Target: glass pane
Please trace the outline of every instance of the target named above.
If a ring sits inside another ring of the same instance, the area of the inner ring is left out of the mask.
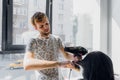
[[[45,12],[46,8],[46,0],[13,0],[13,44],[26,44],[24,43],[28,42],[29,38],[30,38],[36,34],[34,31],[34,29],[30,26],[32,26],[31,23],[31,17],[36,11],[40,11]]]
[[[3,54],[5,55],[1,54],[0,55],[0,80],[35,80],[35,76],[33,71],[25,71],[23,68],[23,60],[24,54],[21,54],[18,53],[14,54]]]
[[[53,34],[60,36],[66,47],[67,46],[82,46],[86,48],[90,51],[95,50],[100,50],[100,0],[53,0],[53,20],[52,27]],[[79,73],[77,73],[73,71],[71,74],[71,78],[74,80],[79,76]],[[68,78],[69,75],[64,75],[67,73],[69,74],[69,69],[68,71],[64,70],[63,72],[64,76],[64,78]]]
[[[32,29],[30,21],[31,15],[37,11],[40,11],[45,12],[46,5],[46,1],[44,0],[13,0],[13,38],[12,36],[13,40],[13,44],[25,44],[24,38],[23,40],[22,37],[25,37],[26,42],[27,42],[26,38],[31,38],[28,36],[32,34],[28,34],[32,32],[34,33],[34,29]],[[8,54],[0,54],[0,80],[35,80],[35,78],[34,71],[26,71],[23,69],[23,65],[22,60],[23,62],[24,53],[20,53],[12,54],[14,53],[10,53]],[[1,39],[2,31],[2,19],[1,21],[2,15],[2,0],[0,0],[0,51],[1,49],[1,40],[2,38]]]
[[[2,35],[2,0],[0,0],[0,50],[1,52],[1,47]]]

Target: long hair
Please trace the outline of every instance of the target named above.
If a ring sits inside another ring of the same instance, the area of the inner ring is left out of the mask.
[[[111,60],[107,55],[102,52],[98,51],[94,51],[94,52],[87,53],[89,54],[82,60],[81,64],[83,68],[83,74],[84,80],[114,80],[114,76],[113,65]]]

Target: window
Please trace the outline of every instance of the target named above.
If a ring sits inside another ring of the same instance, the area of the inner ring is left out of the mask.
[[[55,34],[58,35],[61,37],[62,41],[65,41],[65,37],[63,28],[63,24],[58,24],[58,30],[61,30],[57,33]]]
[[[64,10],[64,6],[63,2],[59,4],[59,8],[60,10]]]
[[[53,13],[52,33],[56,35],[60,36],[66,47],[67,46],[82,46],[86,48],[90,51],[96,50],[100,50],[100,0],[66,0],[62,2],[64,7],[63,11],[61,13],[61,10],[59,8],[59,2],[62,0],[54,0],[53,3]],[[80,75],[76,75],[78,73],[74,72],[74,70],[71,75],[72,77],[70,78],[73,78],[78,76]],[[68,71],[64,70],[63,73],[63,74],[69,72],[69,69]],[[55,17],[58,16],[58,18]],[[66,74],[65,78],[67,76]],[[74,74],[75,73],[75,76]]]
[[[4,16],[3,25],[3,30],[5,30],[3,34],[4,38],[3,39],[2,47],[3,51],[11,51],[16,53],[16,52],[20,53],[24,52],[25,48],[25,45],[31,37],[32,36],[28,36],[32,33],[33,37],[36,33],[37,34],[35,30],[33,28],[31,24],[31,23],[30,19],[33,14],[34,13],[38,11],[41,11],[46,13],[47,11],[47,14],[50,12],[45,10],[47,9],[48,10],[49,5],[47,3],[47,5],[45,4],[49,1],[46,2],[46,0],[35,0],[38,2],[36,2],[33,0],[5,0],[4,2],[3,0],[4,6],[4,11],[3,11],[5,18]],[[6,7],[6,5],[9,5],[9,7]],[[34,4],[37,3],[37,5]],[[39,2],[39,6],[38,4]],[[7,15],[9,16],[6,16]]]
[[[2,43],[1,45],[2,39],[2,0],[0,0],[0,50],[1,52],[1,47]]]
[[[70,2],[67,0],[65,1],[67,2],[63,2],[66,7],[65,8],[63,12],[61,13],[57,7],[55,6],[58,6],[57,3],[58,5],[57,1],[53,1],[53,26],[52,24],[53,28],[53,33],[55,34],[59,34],[57,35],[63,34],[60,32],[64,32],[65,38],[65,43],[70,43],[74,45],[80,45],[85,47],[91,50],[97,49],[98,51],[100,48],[100,5],[98,0],[97,1],[95,0],[90,1],[89,4],[85,3],[89,1],[85,0],[83,1],[81,0],[70,0]],[[64,24],[63,29],[59,29],[61,25],[59,24]],[[54,16],[57,16],[58,14],[58,19]],[[86,6],[87,4],[88,6],[88,7]],[[58,24],[60,25],[55,25]],[[69,28],[69,32],[68,30]],[[61,31],[62,30],[64,31]]]
[[[65,15],[61,14],[58,14],[58,20],[64,21],[63,20],[63,16]]]
[[[23,38],[26,39],[27,35],[26,37],[26,33],[28,35],[29,33],[34,31],[34,29],[33,29],[31,24],[30,21],[31,16],[37,11],[40,11],[45,12],[46,2],[45,0],[35,0],[37,1],[32,0],[26,1],[28,0],[13,0],[13,31],[12,36],[13,40],[12,44],[19,45],[17,44],[21,45],[24,44],[26,40],[23,40]],[[39,6],[40,4],[42,6]],[[38,4],[39,2],[39,5]]]
[[[31,37],[29,37],[29,35],[31,36],[31,33],[36,34],[38,34],[34,32],[34,30],[30,22],[31,15],[37,11],[41,11],[46,13],[46,9],[49,9],[46,6],[46,0],[37,0],[37,4],[38,5],[34,5],[34,3],[32,3],[36,1],[36,0],[0,0],[0,75],[0,79],[7,80],[35,80],[35,76],[33,71],[25,71],[22,66],[23,65],[22,63],[24,55],[24,51],[22,51],[26,48],[24,47],[25,45]],[[2,12],[4,16],[2,20]],[[1,49],[1,44],[2,46],[2,51]],[[16,64],[19,62],[21,64]],[[49,7],[48,4],[47,6]],[[3,53],[2,55],[1,52]],[[3,1],[3,3],[1,2]],[[39,2],[39,6],[38,4]],[[2,10],[3,8],[3,12]],[[2,40],[2,44],[1,42]]]
[[[64,0],[60,0],[63,2],[64,2]]]
[[[31,23],[30,22],[31,15],[33,15],[33,13],[37,11],[41,11],[46,12],[47,16],[49,17],[52,28],[52,33],[56,35],[60,36],[66,47],[67,46],[82,46],[86,48],[90,51],[96,50],[100,50],[101,39],[100,34],[105,31],[100,31],[101,26],[100,25],[101,17],[107,18],[106,17],[108,16],[99,14],[105,12],[101,11],[103,8],[106,9],[105,11],[107,11],[107,7],[103,7],[102,6],[105,0],[0,0],[0,49],[1,51],[1,43],[2,45],[2,49],[4,53],[10,53],[8,54],[3,54],[5,55],[0,54],[0,67],[1,73],[4,72],[0,75],[0,79],[1,78],[5,80],[27,80],[35,80],[35,77],[34,72],[30,71],[25,71],[21,68],[16,69],[12,68],[9,67],[11,63],[16,65],[17,66],[15,63],[19,61],[19,60],[23,60],[24,53],[23,53],[25,48],[25,44],[29,41],[31,35],[31,33],[33,37],[36,33],[37,34],[32,27]],[[119,27],[114,24],[120,21],[117,21],[119,16],[115,14],[113,15],[118,17],[114,18],[112,22],[112,30],[113,34],[112,35],[113,39],[112,43],[114,48],[112,48],[112,53],[117,53],[117,52],[119,45],[118,46],[119,40],[119,36],[115,37],[116,33],[116,29],[119,33]],[[119,57],[116,58],[116,54],[113,54],[112,56],[115,66],[116,70],[115,71],[117,72],[119,68],[120,65],[116,63],[119,59]],[[79,76],[80,73],[77,73],[73,71],[72,70],[71,77],[74,80],[83,76]],[[69,74],[69,69],[61,70],[64,76],[64,78],[68,78]],[[3,11],[4,18],[2,23],[2,19],[2,4],[3,5]],[[53,1],[53,5],[52,6],[50,2],[48,1]],[[106,21],[102,21],[106,24],[105,26],[107,25]],[[3,26],[1,25],[3,22]],[[119,56],[118,53],[117,56]],[[107,44],[109,43],[104,43]],[[17,53],[15,54],[12,53]]]

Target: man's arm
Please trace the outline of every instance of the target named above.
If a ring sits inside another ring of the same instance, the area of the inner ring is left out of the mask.
[[[64,48],[62,46],[60,49],[61,53],[63,53],[64,57],[69,60],[75,61],[76,59],[73,54],[65,51],[64,52]],[[66,66],[74,70],[79,71],[81,70],[77,68],[76,68],[73,63],[70,64]]]
[[[60,67],[67,68],[71,68],[74,66],[72,66],[70,61],[62,61],[64,62],[52,61],[43,60],[35,59],[34,57],[34,53],[28,52],[25,54],[23,65],[23,66],[25,70],[39,70],[51,68]],[[68,65],[69,65],[69,66],[68,67]]]
[[[66,59],[70,60],[74,60],[74,55],[70,53],[65,51],[63,47],[62,48],[61,46],[60,51],[64,56]]]
[[[55,61],[49,61],[36,59],[34,57],[34,53],[28,52],[25,54],[23,66],[25,70],[38,70],[50,68],[54,68],[59,66],[61,64],[59,62]]]

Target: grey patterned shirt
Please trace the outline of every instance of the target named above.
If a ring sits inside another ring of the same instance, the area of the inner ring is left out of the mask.
[[[62,41],[61,40],[58,36],[52,35],[50,34],[49,38],[47,39],[36,37],[38,38],[32,38],[28,44],[26,48],[26,51],[29,51],[34,53],[35,54],[35,58],[37,59],[44,60],[54,61],[58,61],[59,57],[58,58],[59,54],[59,50],[62,46],[63,47]],[[50,69],[45,69],[36,71],[36,80],[59,80],[58,68],[57,70],[57,68],[54,68]]]

